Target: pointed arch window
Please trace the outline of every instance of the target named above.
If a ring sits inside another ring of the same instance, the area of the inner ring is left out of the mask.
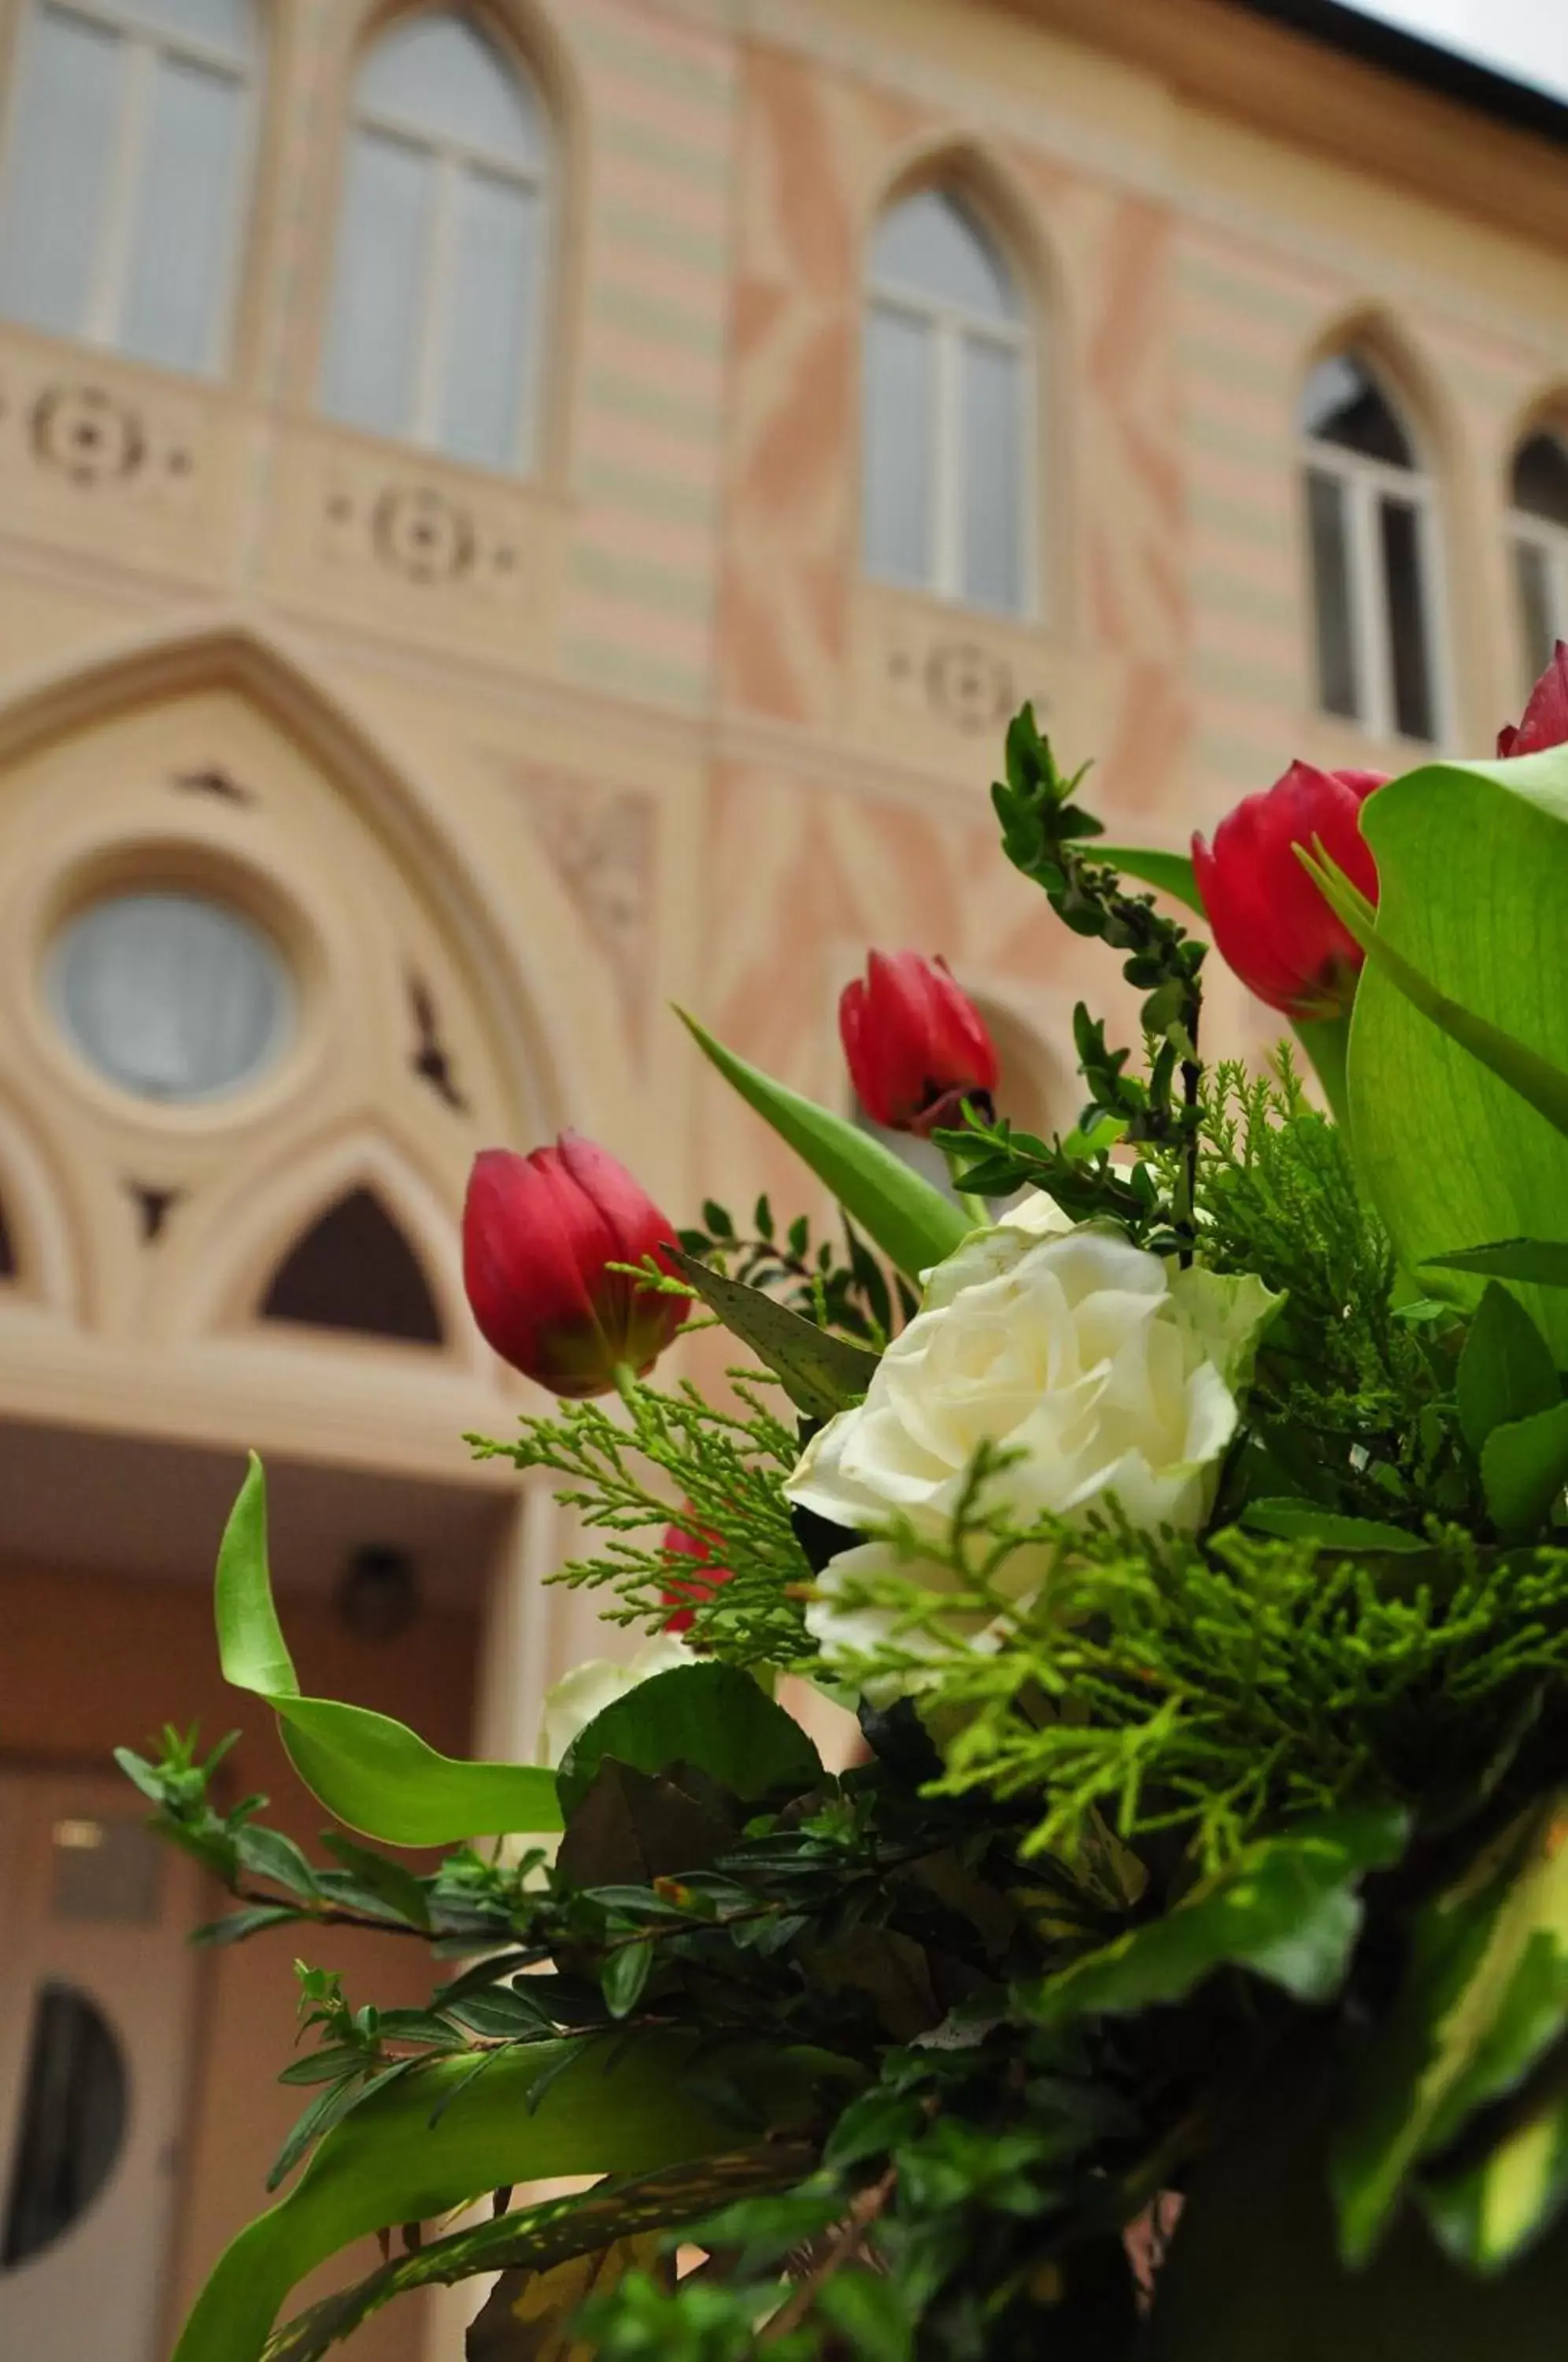
[[[374,1191],[360,1186],[333,1203],[287,1253],[270,1281],[260,1306],[261,1319],[422,1345],[441,1346],[445,1341],[444,1327],[429,1283],[404,1233]]]
[[[1557,640],[1568,640],[1568,440],[1555,428],[1532,433],[1517,449],[1512,466],[1510,523],[1524,659],[1524,682],[1528,690],[1551,660]]]
[[[191,373],[216,373],[226,359],[248,193],[261,48],[254,0],[29,0],[21,23],[0,195],[0,312],[28,324]]]
[[[1022,296],[1007,257],[963,199],[950,190],[930,186],[900,200],[884,214],[872,238],[866,314],[863,399],[863,535],[866,568],[875,577],[980,608],[1017,613],[1028,607],[1032,568],[1030,447],[1034,403],[1032,337]]]
[[[1347,351],[1329,357],[1313,368],[1303,389],[1297,421],[1302,441],[1319,707],[1359,724],[1374,734],[1432,741],[1440,733],[1434,613],[1437,546],[1431,490],[1413,436],[1392,399],[1366,360]]]
[[[548,126],[536,91],[477,17],[457,10],[431,10],[398,21],[370,50],[359,78],[350,133],[322,384],[323,407],[341,421],[498,469],[528,465],[534,454],[548,188]]]

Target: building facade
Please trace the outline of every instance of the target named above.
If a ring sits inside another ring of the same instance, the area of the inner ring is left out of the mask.
[[[697,1066],[671,1001],[800,1088],[843,1101],[834,1003],[868,943],[943,950],[994,1021],[1010,1112],[1068,1120],[1072,1004],[1128,1005],[999,858],[987,793],[1007,715],[1031,697],[1117,837],[1176,845],[1290,759],[1395,770],[1435,748],[1485,753],[1568,616],[1568,132],[1560,111],[1313,0],[484,0],[448,9],[346,0],[5,0],[0,8],[0,2344],[50,2361],[153,2362],[220,2244],[253,2211],[294,2100],[271,2081],[292,2038],[287,1954],[262,1945],[190,1959],[181,1934],[212,1902],[146,1847],[106,1756],[168,1720],[243,1729],[229,1794],[267,1788],[302,1837],[315,1828],[268,1730],[217,1682],[205,1585],[246,1448],[271,1471],[278,1587],[306,1686],[397,1712],[449,1751],[530,1749],[542,1687],[597,1644],[590,1603],[541,1584],[565,1541],[558,1512],[462,1446],[528,1403],[465,1319],[455,1220],[473,1151],[578,1127],[621,1153],[679,1221],[704,1197],[810,1201],[758,1124]],[[364,2333],[366,2362],[456,2354],[450,2321],[407,2307]],[[325,1961],[389,2000],[425,1970],[358,1942]],[[1211,1023],[1238,1048],[1271,1039],[1268,1016],[1217,977]],[[65,2149],[39,2096],[56,2069],[85,2094]]]

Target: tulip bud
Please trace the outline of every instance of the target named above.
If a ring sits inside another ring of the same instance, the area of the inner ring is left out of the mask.
[[[686,1319],[686,1301],[646,1287],[613,1264],[639,1264],[651,1253],[662,1268],[669,1268],[660,1248],[674,1236],[673,1228],[619,1161],[594,1143],[569,1131],[555,1144],[523,1156],[502,1149],[479,1153],[470,1175],[463,1218],[464,1277],[469,1301],[482,1334],[502,1358],[558,1396],[576,1398],[611,1391],[621,1368],[644,1375]]]
[[[856,1095],[867,1116],[885,1128],[925,1134],[955,1121],[966,1098],[988,1102],[998,1082],[999,1064],[994,1044],[978,1010],[953,979],[944,961],[907,951],[890,955],[872,951],[866,977],[846,985],[840,1000],[840,1036]]]
[[[1197,881],[1217,947],[1231,968],[1257,998],[1297,1021],[1320,1021],[1349,1010],[1363,960],[1362,951],[1299,862],[1295,847],[1313,848],[1315,841],[1367,898],[1375,903],[1379,885],[1375,862],[1359,827],[1360,806],[1386,775],[1358,770],[1323,771],[1298,760],[1268,790],[1247,797],[1219,823],[1211,848],[1196,833],[1191,845]]]
[[[1518,725],[1505,725],[1498,733],[1496,751],[1499,757],[1523,756],[1568,742],[1568,645],[1559,639],[1551,660],[1535,683]]]
[[[671,1576],[660,1593],[664,1603],[676,1610],[666,1619],[665,1631],[685,1633],[694,1622],[694,1603],[703,1602],[721,1585],[731,1579],[732,1570],[714,1564],[711,1551],[719,1545],[719,1537],[710,1529],[700,1524],[686,1526],[671,1524],[665,1530],[662,1546],[667,1552],[691,1559],[694,1569],[689,1577]]]

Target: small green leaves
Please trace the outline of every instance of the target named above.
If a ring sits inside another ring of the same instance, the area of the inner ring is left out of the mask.
[[[778,1083],[723,1046],[693,1018],[679,1011],[692,1037],[717,1069],[833,1192],[845,1212],[884,1253],[899,1271],[912,1278],[953,1252],[968,1230],[967,1219],[943,1194],[863,1129]]]
[[[660,1772],[679,1762],[692,1765],[746,1803],[778,1792],[797,1794],[823,1780],[820,1759],[800,1725],[770,1700],[750,1677],[725,1664],[706,1661],[655,1675],[613,1701],[577,1736],[557,1774],[562,1813],[570,1816],[585,1797],[601,1760],[608,1757],[646,1773]]]
[[[623,1942],[608,1954],[600,1978],[604,2003],[614,2019],[624,2019],[635,2006],[646,1984],[654,1962],[655,1948],[651,1940],[646,1937],[631,1942]]]
[[[681,1275],[730,1330],[780,1378],[791,1401],[810,1418],[824,1420],[866,1393],[880,1357],[849,1340],[834,1336],[761,1291],[734,1281],[681,1251],[670,1249],[671,1259]]]
[[[1217,1968],[1243,1967],[1309,2003],[1329,1999],[1342,1981],[1363,1916],[1357,1890],[1364,1874],[1397,1860],[1408,1836],[1408,1817],[1395,1806],[1366,1806],[1255,1842],[1162,1917],[1133,1928],[1109,1946],[1079,1959],[1040,1987],[1031,2014],[1046,2027],[1099,2013],[1126,2014],[1180,2000]]]
[[[1354,2264],[1370,2256],[1412,2170],[1451,2143],[1478,2108],[1513,2089],[1568,2025],[1568,1803],[1550,1796],[1521,1817],[1450,1892],[1430,1905],[1421,1916],[1404,1987],[1366,2064],[1364,2081],[1335,2152],[1333,2176],[1343,2255]],[[1518,2199],[1526,2183],[1542,2204],[1560,2186],[1554,2170],[1522,2170],[1546,2166],[1558,2140],[1553,2115],[1530,2160],[1515,2152],[1503,2172],[1520,2176],[1511,2191],[1495,2191],[1496,2213],[1480,2209],[1463,2236],[1478,2239],[1477,2259],[1497,2264],[1523,2242],[1536,2217]],[[1447,2234],[1458,2239],[1464,2209],[1448,2202]]]
[[[1460,1426],[1472,1449],[1479,1453],[1495,1429],[1552,1408],[1563,1396],[1551,1351],[1523,1307],[1496,1280],[1486,1286],[1470,1329],[1457,1373],[1456,1396]]]
[[[265,1477],[255,1454],[225,1532],[218,1561],[215,1606],[220,1655],[226,1680],[264,1697],[278,1712],[285,1745],[299,1774],[320,1802],[349,1827],[391,1843],[415,1847],[452,1843],[475,1835],[547,1831],[560,1827],[551,1773],[535,1767],[465,1762],[444,1757],[394,1718],[348,1704],[303,1697],[274,1607],[268,1559]]]

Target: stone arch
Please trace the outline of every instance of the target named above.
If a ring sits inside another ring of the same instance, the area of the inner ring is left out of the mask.
[[[1463,462],[1463,435],[1456,410],[1439,367],[1427,357],[1414,335],[1382,304],[1364,303],[1345,306],[1320,327],[1297,354],[1290,381],[1290,399],[1294,405],[1313,366],[1340,351],[1363,355],[1390,393],[1411,433],[1420,470],[1430,480],[1445,510],[1450,503]]]
[[[24,1105],[12,1105],[0,1094],[0,1279],[6,1283],[7,1309],[14,1314],[19,1301],[74,1322],[80,1312],[82,1255],[70,1192],[46,1151]]]

